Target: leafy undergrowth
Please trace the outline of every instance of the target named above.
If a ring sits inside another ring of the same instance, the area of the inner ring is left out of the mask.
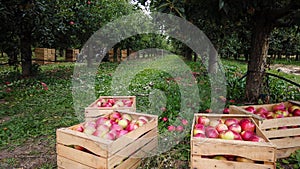
[[[37,163],[33,168],[55,168],[55,132],[57,128],[69,126],[79,123],[80,121],[74,112],[72,92],[72,81],[74,64],[66,63],[50,65],[42,66],[40,72],[34,77],[22,78],[17,71],[12,68],[2,67],[0,71],[0,121],[0,158],[0,167],[8,168],[27,167],[22,166],[22,162],[42,157],[49,155],[49,157]],[[159,129],[162,134],[168,132],[167,127],[176,121],[177,118],[182,115],[182,108],[186,105],[192,109],[184,109],[184,111],[193,113],[206,111],[210,109],[211,99],[210,95],[211,89],[209,77],[204,66],[200,63],[190,62],[186,62],[187,67],[182,66],[182,62],[176,57],[166,57],[165,60],[159,60],[149,63],[145,60],[138,63],[143,67],[133,67],[133,65],[123,65],[124,67],[129,66],[136,71],[122,71],[120,65],[113,63],[101,63],[95,81],[96,96],[117,94],[133,95],[137,96],[137,110],[140,111],[159,115]],[[189,168],[189,158],[190,154],[189,141],[189,131],[173,148],[161,154],[143,160],[140,168]],[[246,71],[246,64],[242,62],[236,62],[223,60],[223,64],[228,83],[220,87],[227,88],[227,96],[217,96],[227,106],[231,104],[242,104],[241,99],[244,95],[245,79],[241,79]],[[272,93],[278,93],[278,97],[272,96],[274,101],[283,101],[289,99],[300,100],[300,98],[297,94],[298,89],[279,80],[274,80],[270,86]],[[287,159],[279,160],[277,166],[282,168],[299,164],[299,152]],[[193,99],[181,100],[183,95],[187,95]],[[24,156],[24,147],[29,147]],[[197,94],[195,91],[195,85],[199,89]],[[131,79],[127,82],[121,79]],[[117,88],[110,87],[117,84]],[[44,149],[46,144],[49,149]]]

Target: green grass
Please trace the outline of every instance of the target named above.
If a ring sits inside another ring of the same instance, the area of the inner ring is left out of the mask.
[[[53,147],[55,146],[55,129],[62,127],[70,126],[80,122],[74,111],[73,105],[72,88],[72,81],[74,64],[70,63],[61,63],[59,64],[41,66],[41,71],[34,77],[23,79],[17,71],[10,67],[0,67],[0,100],[6,103],[0,103],[0,119],[6,119],[0,125],[0,149],[13,149],[18,146],[22,146],[28,140],[43,140],[47,142]],[[187,73],[181,74],[179,72],[188,68],[181,65],[180,59],[173,57],[166,57],[165,60],[159,60],[149,63],[143,60],[143,69],[136,74],[128,72],[123,72],[114,74],[119,65],[112,63],[101,63],[96,78],[95,87],[97,96],[102,95],[110,95],[114,91],[110,88],[113,78],[121,74],[120,81],[132,76],[131,81],[120,86],[118,90],[121,94],[137,95],[137,109],[146,112],[151,111],[160,115],[160,119],[163,117],[168,117],[170,121],[166,122],[159,121],[159,128],[161,132],[164,132],[169,124],[173,123],[180,114],[181,102],[181,97],[182,93],[178,92],[181,87],[190,85],[194,83],[198,86],[200,100],[196,100],[199,104],[198,109],[187,110],[193,112],[204,111],[210,107],[210,86],[209,79],[205,70],[201,63],[189,62],[185,62],[191,70],[199,75],[196,77],[197,83],[193,82],[184,77]],[[179,144],[169,151],[162,154],[143,161],[142,168],[156,168],[159,166],[162,168],[188,168],[189,152],[189,134],[182,138],[181,144]],[[237,102],[244,96],[245,79],[239,80],[246,72],[247,67],[246,63],[229,60],[222,60],[228,84],[223,86],[227,88],[228,95],[226,96],[228,100],[232,99]],[[272,79],[270,87],[272,91],[273,101],[281,101],[289,99],[300,100],[299,89],[280,80]],[[281,75],[297,82],[300,76],[282,74]],[[17,165],[17,160],[8,158],[3,161],[7,164]],[[299,161],[298,154],[288,159],[293,165]],[[49,163],[42,166],[39,168],[54,168],[55,164]],[[160,112],[161,106],[166,106],[167,112]],[[48,90],[43,87],[42,82],[47,84]],[[195,100],[185,100],[187,104]],[[233,103],[225,102],[228,105]],[[39,152],[31,152],[35,154]]]

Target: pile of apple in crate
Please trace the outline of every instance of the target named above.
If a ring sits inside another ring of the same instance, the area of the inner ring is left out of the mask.
[[[82,169],[110,169],[114,168],[119,169],[124,169],[137,168],[142,158],[147,156],[157,148],[157,116],[139,113],[135,112],[136,108],[136,100],[135,96],[102,96],[85,109],[85,122],[65,128],[61,128],[57,130],[57,162],[58,168],[69,169],[79,168]]]
[[[276,158],[282,158],[289,157],[294,151],[300,149],[300,102],[296,101],[286,101],[286,102],[271,104],[258,105],[236,106],[230,106],[230,113],[235,114],[249,114],[253,117],[264,134],[276,147],[277,151],[276,152]]]

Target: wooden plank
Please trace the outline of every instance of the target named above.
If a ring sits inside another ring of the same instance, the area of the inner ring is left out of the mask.
[[[277,149],[276,155],[277,157],[277,159],[289,157],[291,154],[297,150],[300,150],[300,146],[297,147],[289,148],[287,148]]]
[[[127,133],[122,139],[118,139],[113,142],[114,143],[109,144],[108,150],[109,156],[113,155],[113,154],[122,149],[127,145],[129,144],[144,134],[151,130],[156,128],[157,126],[157,119],[153,119],[144,125],[140,127],[139,127],[131,132]]]
[[[84,133],[83,133],[66,128],[60,128],[62,129],[58,129],[56,133],[57,139],[57,143],[59,143],[65,145],[76,145],[81,146],[98,155],[103,157],[107,157],[107,145],[111,143],[113,141],[103,139],[90,135],[89,136]]]
[[[280,129],[274,130],[264,131],[264,133],[266,136],[267,137],[271,139],[274,138],[284,137],[295,136],[300,136],[300,128],[291,128],[289,129]]]
[[[57,144],[57,152],[58,156],[64,157],[72,161],[88,166],[92,168],[106,168],[107,164],[106,161],[107,161],[106,159],[92,154],[69,147],[59,144]],[[66,167],[68,166],[60,165]]]
[[[260,126],[260,128],[264,130],[264,129],[268,129],[280,127],[287,126],[296,126],[300,125],[300,117],[286,117],[282,118],[272,119],[267,119],[262,122]]]
[[[300,146],[300,137],[285,137],[287,138],[275,139],[271,139],[271,141],[275,146],[276,144],[277,149],[289,148],[298,147]]]
[[[69,159],[58,155],[57,157],[57,161],[58,169],[60,168],[63,169],[96,169],[91,167],[90,167],[77,162],[73,161]]]
[[[121,163],[123,159],[129,157],[129,156],[132,158],[142,158],[140,157],[134,157],[134,155],[133,154],[144,146],[152,140],[153,140],[154,137],[157,137],[157,129],[156,131],[155,129],[150,131],[141,137],[136,140],[135,140],[130,144],[123,148],[119,151],[114,154],[110,157],[108,159],[108,167],[111,168]],[[124,138],[126,138],[125,136]],[[126,141],[127,143],[127,140]]]
[[[229,143],[223,144],[225,143],[209,142],[205,142],[198,144],[199,143],[192,144],[192,146],[191,153],[197,155],[231,155],[244,157],[252,160],[259,161],[263,161],[274,162],[275,158],[276,148],[259,146],[247,145],[240,145]]]
[[[275,164],[264,164],[248,163],[244,162],[226,161],[212,159],[198,158],[196,157],[198,156],[192,156],[192,164],[191,169],[275,169]]]

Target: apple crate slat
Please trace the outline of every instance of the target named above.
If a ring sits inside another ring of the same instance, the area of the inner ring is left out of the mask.
[[[87,120],[88,121],[104,115],[106,115],[114,111],[118,111],[120,110],[134,112],[136,111],[136,97],[134,96],[100,96],[99,98],[87,107],[85,109],[85,120]],[[131,107],[121,106],[118,107],[113,105],[112,107],[100,107],[96,104],[102,99],[106,100],[109,99],[115,99],[115,101],[120,100],[118,101],[127,100],[131,102]]]
[[[56,133],[57,137],[57,165],[61,168],[74,168],[105,169],[132,169],[137,168],[140,163],[142,158],[150,154],[148,153],[155,152],[158,142],[157,138],[158,128],[157,130],[158,117],[154,115],[142,114],[143,113],[125,112],[136,119],[140,116],[144,116],[148,118],[149,122],[115,140],[109,140],[98,137],[73,130],[75,128],[82,124],[75,125],[67,128],[58,129]],[[75,149],[74,146],[81,146],[84,150]]]
[[[276,156],[275,155],[276,150],[275,145],[273,145],[258,127],[251,115],[225,114],[195,114],[192,127],[191,138],[191,169],[208,169],[212,168],[219,169],[233,169],[237,168],[258,169],[275,169]],[[239,119],[248,118],[254,123],[256,127],[255,131],[256,135],[264,139],[265,142],[239,141],[241,140],[227,140],[216,138],[201,138],[193,137],[193,130],[199,116],[204,116],[210,119],[220,119],[224,120],[228,118],[234,118]],[[251,160],[252,162],[231,161],[209,158],[207,157],[220,156],[226,156],[226,155],[239,157]]]
[[[249,112],[244,109],[251,106],[257,109],[263,107],[267,109],[268,111],[272,111],[274,105],[278,105],[280,103],[275,103],[273,104],[254,105],[240,106],[229,106],[230,114],[245,114],[252,115],[254,119],[257,123],[260,128],[268,138],[277,148],[277,158],[284,158],[289,156],[296,150],[300,149],[300,116],[296,117],[285,117],[281,118],[267,119],[263,118],[258,115]],[[287,101],[282,103],[286,106],[284,107],[289,107],[295,105],[300,106],[300,102],[294,101]],[[279,129],[283,127],[285,129]]]

